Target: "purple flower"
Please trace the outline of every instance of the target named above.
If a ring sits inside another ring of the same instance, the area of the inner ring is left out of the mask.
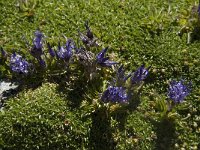
[[[127,92],[126,94],[126,89],[123,87],[109,86],[111,87],[109,87],[104,91],[102,95],[101,100],[106,103],[110,102],[115,103],[126,103],[128,101]]]
[[[172,81],[170,84],[168,91],[168,96],[176,105],[176,103],[180,103],[183,102],[184,98],[190,93],[191,89],[190,86],[191,88],[191,83],[190,83],[186,85],[185,85],[183,80],[179,81]]]
[[[10,66],[12,71],[19,73],[23,73],[27,74],[28,72],[29,65],[27,61],[22,58],[23,57],[15,53],[14,52],[11,56],[10,61]]]
[[[101,51],[101,52],[97,54],[96,58],[97,64],[98,64],[104,67],[111,67],[111,66],[119,63],[116,62],[107,60],[109,59],[109,57],[105,57],[105,55],[108,49],[108,47],[106,47],[106,48]]]
[[[132,85],[133,84],[137,84],[144,80],[144,78],[145,80],[149,72],[150,67],[149,66],[146,70],[145,65],[143,65],[136,70],[131,78]]]
[[[38,29],[35,33],[35,38],[33,42],[34,46],[38,49],[42,49],[42,39],[43,35]]]
[[[47,43],[47,48],[48,46],[49,54],[52,56],[50,57],[55,57],[56,55],[55,51],[52,49],[49,43]]]
[[[31,49],[31,54],[36,58],[42,57],[40,56],[43,54],[42,47],[43,47],[42,42],[43,34],[39,31],[37,30],[35,33],[35,37],[33,41],[33,47]]]
[[[69,39],[66,44],[66,45],[65,49],[62,45],[61,47],[59,42],[59,44],[57,54],[58,58],[60,58],[64,60],[69,61],[69,60],[73,54],[72,49],[74,49],[75,46],[74,45],[72,40],[70,39]]]

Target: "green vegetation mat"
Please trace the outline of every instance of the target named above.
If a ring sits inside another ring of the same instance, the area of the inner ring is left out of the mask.
[[[78,30],[84,31],[84,22],[88,20],[91,29],[100,42],[101,47],[109,46],[109,54],[112,59],[125,65],[128,70],[134,70],[143,64],[151,67],[150,73],[144,84],[143,91],[140,96],[140,102],[136,108],[127,110],[117,105],[112,107],[110,112],[104,108],[100,108],[92,103],[90,99],[98,99],[98,93],[102,93],[101,88],[94,92],[91,87],[84,87],[85,83],[84,79],[74,87],[79,90],[73,92],[67,84],[61,85],[44,80],[42,84],[32,89],[27,88],[16,95],[7,100],[5,106],[0,113],[0,148],[5,149],[75,149],[81,149],[107,150],[111,149],[128,150],[149,150],[153,149],[162,150],[190,150],[196,150],[200,149],[199,139],[200,137],[200,39],[198,36],[200,28],[197,19],[199,17],[197,13],[198,1],[190,0],[92,0],[0,0],[0,46],[9,52],[20,51],[25,55],[29,53],[27,49],[24,39],[25,36],[30,43],[33,38],[35,30],[39,29],[45,34],[45,39],[54,45],[63,40],[63,34],[67,37],[72,38],[76,41],[78,38]],[[169,119],[160,119],[159,105],[158,101],[165,98],[167,94],[167,90],[169,81],[174,79],[183,79],[192,82],[192,91],[185,101],[178,106]],[[3,78],[6,69],[0,66],[0,77]],[[193,37],[187,38],[191,32]]]

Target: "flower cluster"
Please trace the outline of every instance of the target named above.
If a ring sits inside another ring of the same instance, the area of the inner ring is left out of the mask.
[[[104,92],[101,98],[102,101],[106,103],[109,102],[110,102],[117,103],[115,102],[122,103],[127,103],[128,101],[128,97],[126,91],[127,90],[123,87],[121,87],[109,86]]]
[[[125,70],[122,64],[117,70],[116,73],[116,77],[114,80],[113,85],[108,87],[103,93],[101,99],[103,102],[120,103],[128,103],[133,97],[131,93],[134,91],[133,87],[139,86],[142,82],[147,76],[149,72],[150,71],[148,71],[150,67],[148,67],[147,69],[143,68],[146,67],[143,65],[140,67],[134,72],[127,75],[125,75]],[[129,83],[127,87],[127,81],[130,77]]]
[[[11,56],[10,61],[10,66],[11,70],[18,73],[22,73],[27,74],[28,72],[29,67],[29,63],[25,60],[22,58],[23,57],[15,53],[14,52]]]
[[[169,99],[170,99],[176,104],[183,102],[184,98],[188,95],[189,95],[189,94],[191,90],[191,83],[187,84],[186,83],[185,85],[183,80],[179,81],[173,81],[171,82],[169,87],[168,94]]]
[[[49,55],[45,52],[44,41],[44,35],[41,31],[37,30],[35,31],[34,35],[33,44],[29,45],[27,41],[26,42],[29,47],[30,45],[30,53],[32,57],[33,55],[33,60],[31,60],[32,66],[35,67],[32,71],[37,71],[37,69],[38,65],[34,65],[34,63],[37,64],[44,69],[48,69],[48,65],[50,65],[51,64],[52,66],[52,63],[49,64],[49,60],[52,61],[57,62],[54,68],[59,68],[57,69],[63,68],[63,63],[65,67],[70,65],[69,64],[74,62],[69,61],[74,57],[77,58],[78,62],[84,66],[86,71],[90,74],[91,74],[95,73],[98,69],[96,68],[103,67],[110,67],[113,65],[117,64],[116,62],[108,60],[110,58],[105,56],[108,49],[108,48],[103,49],[102,51],[95,55],[94,53],[90,51],[90,47],[97,46],[98,46],[97,42],[97,39],[92,32],[88,24],[88,22],[85,23],[86,33],[81,33],[79,30],[80,39],[82,42],[84,46],[79,48],[78,49],[75,43],[72,39],[68,39],[65,37],[67,40],[66,39],[66,43],[63,47],[60,42],[58,43],[57,50],[54,50],[52,46],[51,46],[49,42],[45,42],[47,43],[47,48]],[[10,67],[13,72],[19,73],[23,73],[28,74],[29,71],[28,66],[29,68],[29,63],[23,59],[22,58],[19,54],[15,53],[11,55],[10,63]],[[1,58],[3,58],[7,57],[7,52],[2,49],[1,50]],[[49,59],[48,56],[49,56],[55,59]]]
[[[51,57],[55,57],[56,55],[56,58],[62,60],[66,62],[69,62],[70,58],[73,56],[73,52],[76,48],[74,43],[72,39],[68,39],[66,42],[65,46],[61,46],[60,41],[58,44],[58,49],[57,51],[53,50],[50,44],[48,43],[47,42],[48,51]]]
[[[48,53],[45,52],[44,41],[44,34],[37,30],[34,37],[32,46],[30,46],[30,53],[33,58],[32,62],[36,61],[43,70],[48,69],[48,65],[52,65],[54,62],[54,69],[63,70],[63,63],[65,67],[69,67],[71,63],[77,64],[83,66],[84,70],[83,74],[90,79],[93,79],[93,75],[96,75],[98,71],[105,67],[109,68],[118,66],[119,63],[114,61],[109,60],[109,58],[106,54],[108,50],[108,47],[104,48],[97,54],[91,51],[91,47],[98,47],[97,39],[90,28],[87,21],[85,24],[86,31],[85,33],[79,32],[80,40],[82,41],[82,45],[78,45],[71,39],[66,39],[66,45],[62,46],[59,41],[56,51],[48,41],[47,46]],[[133,93],[143,85],[143,81],[148,77],[150,67],[145,68],[144,64],[133,72],[126,74],[126,70],[122,64],[117,70],[116,68],[116,76],[113,80],[108,86],[106,90],[102,94],[101,101],[105,103],[129,103],[134,97]],[[191,92],[190,85],[191,84],[185,85],[183,81],[173,81],[170,85],[168,93],[168,97],[176,104],[181,103],[186,96]],[[39,66],[30,63],[24,59],[21,55],[14,52],[10,57],[10,66],[11,70],[17,74],[24,74],[28,75],[30,71],[37,71],[37,68],[31,69],[29,67]],[[9,55],[6,51],[1,48],[1,56],[2,60],[6,61]]]

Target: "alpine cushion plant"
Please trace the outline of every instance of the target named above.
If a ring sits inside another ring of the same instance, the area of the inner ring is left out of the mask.
[[[127,75],[125,75],[125,70],[122,64],[116,71],[116,78],[114,78],[113,83],[104,91],[102,95],[101,100],[106,103],[110,102],[113,103],[128,103],[133,100],[137,93],[135,92],[133,87],[132,84],[137,84],[139,83],[147,77],[149,68],[145,69],[143,64],[132,76],[132,72]],[[126,86],[127,80],[130,82],[131,82],[131,86]],[[129,81],[128,79],[130,78],[131,76],[131,78]],[[105,55],[101,56],[104,57],[104,56]]]
[[[25,60],[22,58],[23,57],[15,53],[13,53],[10,58],[10,67],[13,72],[22,73],[27,74],[28,72],[29,67],[29,63]]]
[[[175,103],[173,104],[178,104],[183,102],[184,98],[191,92],[191,83],[186,84],[185,85],[183,80],[182,80],[180,81],[172,81],[170,84],[168,91],[168,98],[172,100]]]

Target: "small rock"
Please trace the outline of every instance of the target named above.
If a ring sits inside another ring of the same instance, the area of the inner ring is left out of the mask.
[[[10,96],[11,94],[12,96],[13,90],[14,90],[19,86],[15,83],[13,83],[5,81],[0,81],[0,108],[3,106],[4,100]]]

